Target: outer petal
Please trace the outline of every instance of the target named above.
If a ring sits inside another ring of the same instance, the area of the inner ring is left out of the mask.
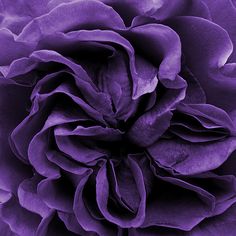
[[[123,0],[122,2],[118,0],[100,0],[107,4],[112,6],[123,18],[127,25],[129,25],[135,16],[150,16],[155,18],[159,20],[164,20],[175,16],[182,15],[190,15],[203,17],[205,18],[209,18],[209,13],[207,7],[200,1],[196,1],[188,0],[190,1],[180,0],[175,0],[174,2],[170,0],[145,0],[141,1],[137,0]]]
[[[10,197],[9,199],[0,205],[0,214],[5,223],[7,223],[13,232],[20,235],[31,236],[35,234],[38,226],[41,220],[41,218],[37,215],[32,213],[21,207],[18,203],[17,199],[13,197]]]
[[[0,232],[5,236],[18,236],[18,235],[11,231],[8,225],[2,221],[0,221]]]
[[[0,43],[1,45],[5,45],[5,47],[2,47],[0,54],[0,65],[2,66],[10,64],[13,60],[26,55],[32,51],[33,47],[27,42],[17,42],[14,34],[8,30],[6,29],[0,29]]]
[[[57,180],[46,179],[40,182],[37,189],[38,194],[44,203],[51,209],[53,209],[64,212],[71,213],[73,212],[72,208],[74,195],[73,186],[72,188],[71,184],[67,178],[67,183],[63,177],[62,177]]]
[[[45,217],[49,214],[50,210],[42,200],[37,191],[37,187],[40,180],[40,177],[38,176],[34,176],[33,178],[25,180],[20,184],[18,190],[18,194],[19,204],[27,210],[40,215],[41,217]]]
[[[9,138],[10,134],[16,125],[23,119],[26,114],[26,109],[28,102],[29,90],[15,85],[9,84],[2,78],[0,78],[0,141],[1,145],[0,150],[0,170],[1,174],[0,183],[0,188],[4,190],[10,191],[16,193],[18,184],[24,179],[30,177],[31,173],[30,169],[19,161],[12,152],[9,145]]]
[[[156,10],[158,11],[152,12],[154,11],[147,12],[147,15],[150,15],[155,18],[159,20],[164,20],[172,18],[176,16],[195,16],[208,19],[210,16],[207,6],[201,1],[187,0],[189,1],[183,0],[178,0],[174,1],[170,0],[163,0],[162,3],[161,7]]]
[[[214,198],[211,194],[204,190],[198,187],[188,183],[182,180],[170,177],[160,177],[156,176],[162,180],[160,181],[157,179],[155,182],[156,190],[152,190],[149,200],[147,203],[147,208],[145,221],[142,227],[144,228],[154,226],[160,226],[179,229],[186,231],[190,230],[200,222],[207,217],[211,215],[212,210],[214,206]]]
[[[225,111],[209,104],[180,104],[177,109],[177,111],[172,119],[170,131],[171,132],[185,140],[189,141],[193,143],[197,143],[224,139],[226,136],[235,134],[235,128],[233,122]]]
[[[214,2],[210,0],[203,0],[206,4],[210,11],[210,14],[212,18],[213,22],[214,22],[219,25],[226,30],[227,30],[234,45],[234,50],[231,56],[230,57],[230,61],[235,62],[236,62],[236,49],[235,51],[236,43],[236,35],[235,26],[234,22],[236,21],[236,6],[234,5],[232,0],[219,0],[216,2]]]
[[[198,236],[202,235],[207,236],[214,236],[212,235],[223,236],[227,235],[230,236],[234,236],[236,231],[236,221],[235,223],[236,208],[235,203],[234,205],[221,215],[211,218],[205,221],[194,229],[193,231],[186,235],[191,236]]]
[[[218,106],[229,112],[235,110],[235,103],[228,101],[233,101],[235,98],[236,90],[235,69],[235,64],[225,64],[232,52],[233,46],[229,36],[225,30],[219,26],[209,21],[200,18],[192,17],[178,17],[170,23],[170,24],[180,36],[183,48],[183,51],[186,58],[186,62],[190,69],[199,81],[204,90],[205,91],[208,103]],[[200,35],[199,32],[203,32]]]
[[[119,16],[113,9],[98,1],[92,0],[82,0],[80,1],[74,1],[66,3],[61,4],[55,8],[49,13],[35,19],[27,25],[19,36],[17,40],[24,41],[28,41],[38,43],[41,38],[50,35],[54,34],[57,32],[67,32],[76,30],[90,28],[88,29],[109,28],[125,28],[122,20]],[[57,19],[60,15],[60,20]],[[92,13],[93,17],[90,17]]]
[[[0,28],[6,28],[10,30],[15,34],[19,34],[26,24],[34,18],[41,15],[46,13],[51,10],[51,6],[52,4],[51,3],[49,8],[48,3],[52,2],[49,0],[42,0],[40,3],[36,0],[26,1],[28,0],[18,0],[14,1],[14,4],[12,4],[11,0],[1,0],[0,5]],[[55,7],[57,4],[53,6]]]
[[[161,140],[157,142],[148,148],[148,151],[154,160],[162,166],[167,168],[171,170],[176,173],[184,175],[191,175],[212,170],[218,167],[227,160],[230,155],[236,148],[236,138],[228,138],[221,141],[210,143],[193,144],[180,140]]]

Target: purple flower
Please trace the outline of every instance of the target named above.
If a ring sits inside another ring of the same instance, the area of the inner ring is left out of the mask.
[[[15,0],[0,0],[0,216],[0,234],[6,236],[58,236],[62,235],[103,236],[236,236],[236,125],[236,51],[232,49],[236,42],[236,3],[232,0],[101,0],[40,0]]]

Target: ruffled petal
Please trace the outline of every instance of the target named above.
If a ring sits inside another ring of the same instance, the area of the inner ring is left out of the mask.
[[[89,231],[95,232],[96,233],[100,236],[107,235],[116,235],[117,231],[117,228],[112,224],[106,221],[105,222],[103,218],[95,218],[90,212],[86,206],[83,197],[83,193],[85,185],[88,180],[90,174],[88,173],[80,182],[77,188],[75,195],[74,203],[74,207],[73,207],[75,215],[78,221],[84,230]]]
[[[129,164],[130,171],[132,172],[135,183],[133,183],[130,187],[137,188],[138,196],[139,194],[140,201],[138,205],[137,211],[133,217],[128,216],[128,214],[125,218],[123,214],[120,218],[119,215],[112,214],[112,210],[108,209],[109,186],[108,179],[106,175],[107,169],[105,165],[101,167],[97,175],[96,180],[96,198],[98,206],[100,210],[103,215],[107,220],[116,224],[123,228],[130,227],[136,227],[142,224],[145,216],[145,209],[146,199],[145,188],[142,173],[139,166],[134,160],[130,159]],[[126,183],[119,182],[120,186],[121,193],[125,201],[130,201],[133,196],[129,195],[127,191],[129,187],[130,181],[129,183],[128,179]],[[126,171],[124,167],[123,171]]]
[[[233,44],[227,32],[221,27],[209,21],[200,18],[192,17],[178,17],[170,23],[171,27],[177,32],[181,39],[183,50],[187,65],[199,81],[206,94],[207,102],[217,106],[229,112],[235,111],[235,104],[232,102],[228,102],[234,100],[236,88],[236,83],[234,78],[235,64],[225,64],[229,58],[233,50]],[[199,32],[203,32],[200,35]]]
[[[228,114],[223,110],[209,104],[179,104],[178,109],[177,107],[177,112],[174,116],[171,122],[171,126],[170,131],[171,132],[183,139],[189,141],[193,143],[210,141],[221,140],[225,138],[230,135],[235,135],[235,128],[233,123]]]
[[[32,52],[33,48],[33,47],[30,43],[26,42],[21,42],[16,40],[16,36],[13,33],[6,29],[2,29],[1,27],[0,32],[0,41],[1,45],[5,45],[5,47],[3,47],[0,53],[0,66],[6,66],[12,62],[14,60],[20,57],[26,56],[28,53]]]
[[[236,138],[228,138],[221,141],[210,143],[191,143],[176,139],[174,140],[161,140],[157,142],[148,148],[148,151],[153,159],[162,166],[176,173],[184,175],[191,175],[204,172],[215,169],[225,162],[230,155],[236,148]]]
[[[160,101],[156,103],[154,107],[139,117],[134,123],[131,127],[127,134],[130,141],[140,146],[144,147],[148,146],[152,144],[160,138],[163,133],[167,130],[170,125],[170,121],[172,116],[172,110],[174,110],[176,106],[180,101],[184,99],[185,93],[185,83],[181,89],[170,89],[161,97]]]
[[[177,34],[170,28],[164,25],[158,24],[148,24],[141,26],[133,27],[128,31],[127,36],[134,46],[136,48],[142,51],[145,56],[154,64],[152,65],[159,67],[158,73],[158,77],[163,84],[167,83],[166,80],[174,81],[176,77],[180,70],[181,56],[181,47],[180,40]],[[146,45],[145,48],[141,45]]]
[[[39,176],[35,176],[30,179],[27,179],[22,182],[19,186],[18,190],[18,194],[19,204],[23,207],[29,211],[33,212],[40,215],[40,216],[44,218],[45,217],[50,213],[50,209],[47,206],[42,200],[40,196],[38,194],[37,188],[40,181],[40,177]]]
[[[64,212],[68,213],[72,213],[73,211],[73,200],[74,194],[73,187],[70,182],[65,180],[67,178],[63,177],[62,177],[58,179],[45,179],[40,182],[37,189],[38,193],[38,194],[46,205],[51,209],[55,209],[55,210]]]
[[[81,1],[74,1],[58,5],[56,8],[52,9],[49,13],[35,19],[27,25],[18,37],[18,40],[22,41],[26,41],[33,42],[37,44],[42,38],[48,35],[51,35],[57,32],[67,32],[76,30],[81,29],[96,29],[100,28],[102,29],[106,28],[109,29],[120,28],[120,29],[124,28],[124,24],[122,20],[118,14],[110,7],[98,1],[92,0],[87,1],[83,0]],[[60,21],[57,20],[60,15]],[[92,13],[93,17],[90,17]]]
[[[11,197],[0,205],[0,214],[5,223],[9,225],[10,229],[15,233],[19,235],[22,235],[31,236],[35,234],[38,226],[40,223],[41,219],[38,215],[34,214],[23,208],[19,205],[17,199],[12,196]]]

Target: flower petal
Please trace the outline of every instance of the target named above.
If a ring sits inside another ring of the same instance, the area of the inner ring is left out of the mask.
[[[169,89],[163,97],[161,97],[160,101],[156,103],[154,107],[150,110],[145,113],[138,118],[131,127],[127,134],[130,141],[138,145],[143,147],[148,146],[154,143],[167,129],[170,125],[170,121],[172,116],[172,111],[180,101],[184,98],[185,92],[185,88],[180,89]]]
[[[228,138],[221,141],[210,143],[191,143],[180,140],[161,140],[157,142],[148,148],[148,151],[154,160],[162,166],[167,168],[171,170],[176,173],[183,175],[191,175],[200,173],[215,169],[225,162],[230,155],[236,148],[236,138]]]
[[[19,122],[27,115],[26,108],[29,101],[29,89],[14,85],[9,83],[4,79],[0,77],[0,141],[1,145],[0,152],[0,171],[2,175],[0,179],[0,187],[1,189],[15,193],[17,192],[17,188],[19,184],[22,180],[31,176],[31,170],[25,165],[20,162],[12,152],[9,143],[9,137],[12,131]]]
[[[124,28],[124,24],[122,20],[118,14],[110,7],[98,1],[92,0],[82,0],[80,1],[74,1],[58,5],[56,8],[52,9],[49,13],[35,19],[27,25],[18,37],[18,40],[23,41],[33,42],[37,44],[43,37],[53,34],[57,32],[65,32],[88,28],[91,29],[106,28],[110,29],[117,28]],[[58,16],[60,16],[60,21],[58,21]],[[90,17],[92,13],[93,17]]]

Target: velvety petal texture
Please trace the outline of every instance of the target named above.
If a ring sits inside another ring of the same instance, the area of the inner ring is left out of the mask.
[[[236,236],[236,64],[236,32],[235,28],[236,4],[235,0],[87,0],[0,0],[0,235],[7,236],[194,236]]]

